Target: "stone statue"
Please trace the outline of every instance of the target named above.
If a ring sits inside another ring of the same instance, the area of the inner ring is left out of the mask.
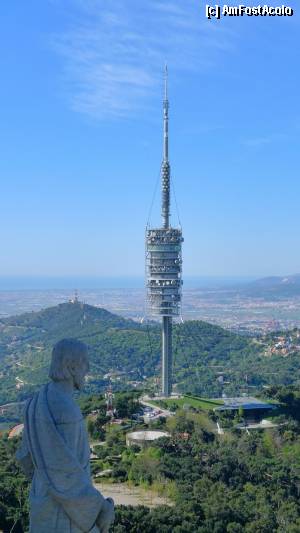
[[[90,451],[85,424],[80,410],[74,401],[72,396],[75,389],[80,390],[83,386],[85,376],[89,369],[88,353],[86,345],[74,339],[63,339],[54,346],[49,374],[51,382],[41,388],[27,404],[25,410],[23,440],[16,455],[26,474],[32,481],[30,496],[30,533],[78,533],[82,532],[107,533],[114,518],[114,503],[112,499],[105,499],[93,485],[90,474]]]

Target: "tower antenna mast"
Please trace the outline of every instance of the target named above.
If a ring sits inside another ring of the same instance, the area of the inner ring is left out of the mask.
[[[163,113],[163,159],[161,171],[162,175],[162,210],[163,228],[167,229],[169,227],[170,211],[170,175],[169,152],[169,111],[168,88],[168,70],[167,65],[165,65],[164,88]]]
[[[162,318],[162,371],[161,388],[162,396],[167,397],[171,395],[172,389],[172,319],[180,314],[182,278],[181,280],[182,268],[181,249],[183,240],[181,229],[170,227],[170,174],[169,151],[169,110],[168,87],[168,69],[165,65],[164,80],[163,121],[163,159],[161,167],[162,207],[162,228],[146,229],[146,256],[147,278],[147,301],[149,313]]]

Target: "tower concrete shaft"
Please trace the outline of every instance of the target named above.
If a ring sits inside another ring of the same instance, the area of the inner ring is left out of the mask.
[[[172,389],[172,317],[164,316],[162,320],[162,388],[162,396],[167,397],[171,395]]]

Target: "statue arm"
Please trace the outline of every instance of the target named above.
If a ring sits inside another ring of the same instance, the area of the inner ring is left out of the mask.
[[[31,481],[33,477],[34,471],[34,466],[32,460],[31,455],[29,451],[27,443],[27,439],[25,429],[23,432],[21,444],[17,451],[16,456],[17,461],[19,462],[24,473],[28,480]]]
[[[54,499],[62,506],[65,512],[69,517],[72,523],[76,524],[81,531],[87,532],[92,530],[95,524],[98,526],[98,518],[102,513],[106,505],[106,501],[102,494],[95,489],[92,485],[83,487],[83,484],[76,494],[71,495],[70,493],[66,495],[60,494],[53,494]],[[102,533],[102,529],[100,529],[101,533]]]
[[[96,523],[96,524],[100,531],[100,533],[108,533],[109,531],[110,525],[114,522],[115,516],[114,506],[114,502],[112,498],[107,498],[105,501],[103,506],[97,518]]]

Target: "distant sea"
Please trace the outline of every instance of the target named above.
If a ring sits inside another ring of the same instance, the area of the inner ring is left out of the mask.
[[[117,289],[140,288],[144,288],[144,277],[49,277],[32,277],[26,276],[22,277],[4,276],[0,276],[0,291],[46,290],[81,289]],[[249,282],[259,278],[259,276],[251,277],[238,277],[228,276],[224,277],[204,276],[184,276],[184,288],[217,288],[235,286]]]

